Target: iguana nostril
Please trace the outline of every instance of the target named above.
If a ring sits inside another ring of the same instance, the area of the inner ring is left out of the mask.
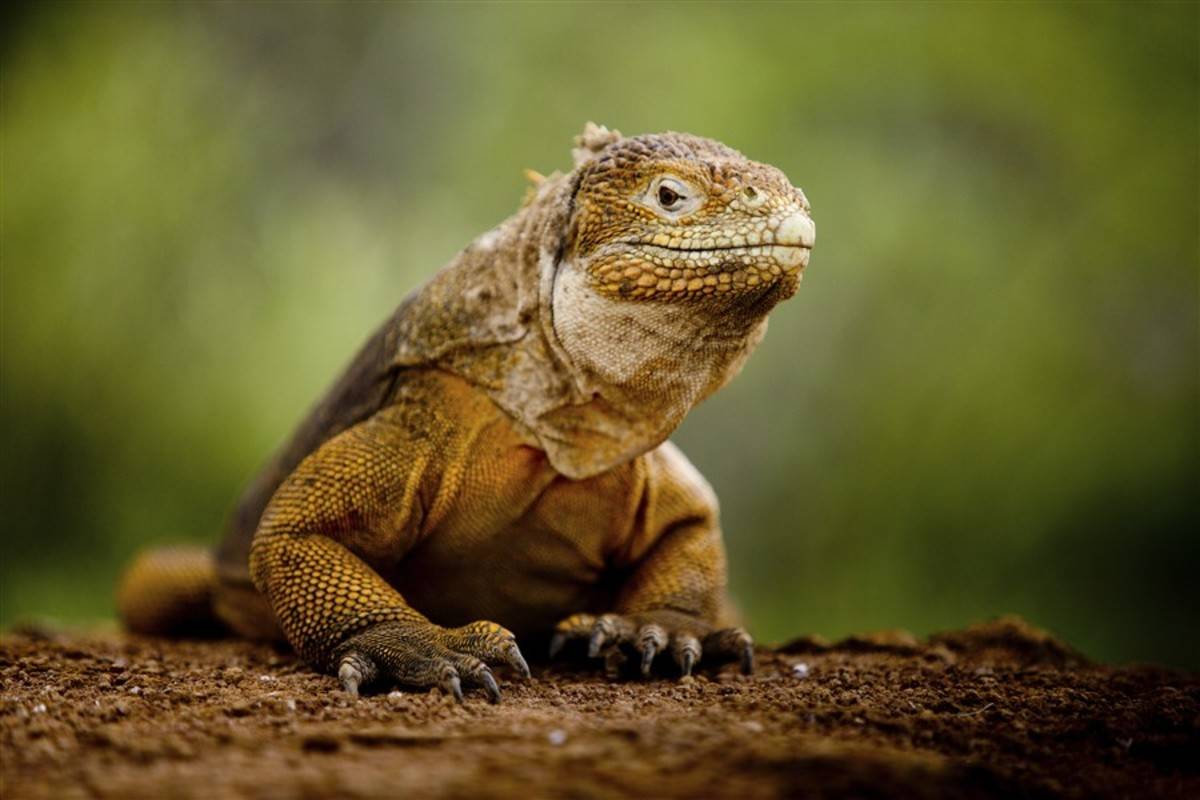
[[[747,205],[752,208],[756,208],[762,205],[766,199],[766,194],[758,190],[754,186],[746,185],[742,192],[744,199]]]

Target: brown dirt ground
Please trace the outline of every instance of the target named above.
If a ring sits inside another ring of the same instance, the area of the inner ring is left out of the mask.
[[[0,640],[0,794],[5,798],[138,797],[617,797],[1200,797],[1200,676],[1152,668],[1090,665],[1068,647],[1011,617],[919,643],[903,632],[857,637],[832,645],[810,637],[758,655],[758,671],[748,679],[728,668],[710,669],[692,680],[610,681],[586,666],[535,666],[535,681],[503,680],[504,701],[493,707],[474,691],[461,707],[439,692],[381,693],[354,701],[285,652],[241,641],[175,642],[107,634],[13,633]]]

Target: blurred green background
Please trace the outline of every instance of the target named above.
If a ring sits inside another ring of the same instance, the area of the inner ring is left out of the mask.
[[[783,169],[811,198],[820,239],[799,296],[775,312],[768,337],[739,380],[693,413],[675,437],[721,495],[736,598],[760,639],[902,627],[921,633],[1015,611],[1101,658],[1200,667],[1196,637],[1200,454],[1200,248],[1197,6],[1192,4],[712,5],[39,4],[7,20],[3,37],[3,539],[0,625],[38,614],[78,623],[111,616],[114,577],[137,547],[166,540],[213,541],[240,488],[390,309],[470,239],[514,211],[524,190],[521,168],[567,169],[572,138],[589,118],[631,134],[672,128],[711,136]]]

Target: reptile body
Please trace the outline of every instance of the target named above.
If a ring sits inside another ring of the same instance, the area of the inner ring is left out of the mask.
[[[538,177],[518,214],[478,238],[402,304],[243,495],[217,553],[172,549],[146,552],[127,572],[117,595],[121,615],[130,629],[162,635],[215,622],[243,636],[284,638],[315,667],[334,674],[349,692],[376,681],[441,687],[461,698],[463,684],[500,696],[490,665],[506,664],[529,674],[516,640],[550,634],[552,654],[576,638],[613,670],[632,652],[646,675],[660,653],[686,675],[702,657],[735,658],[751,669],[752,639],[732,623],[725,596],[725,556],[713,490],[667,438],[692,407],[734,377],[765,332],[768,311],[795,292],[815,236],[807,201],[782,173],[711,140],[675,133],[630,137],[590,124],[578,140],[572,172]]]

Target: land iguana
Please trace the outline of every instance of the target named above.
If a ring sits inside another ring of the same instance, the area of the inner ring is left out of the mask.
[[[754,162],[717,141],[676,133],[628,137],[590,123],[577,141],[570,173],[538,176],[518,213],[476,239],[399,306],[243,495],[215,554],[199,548],[164,548],[143,553],[128,569],[118,590],[118,611],[129,630],[165,635],[216,625],[248,638],[284,638],[310,664],[337,677],[351,695],[373,682],[442,688],[461,701],[463,685],[482,687],[494,702],[500,695],[491,665],[530,675],[516,640],[543,634],[553,656],[575,639],[614,670],[631,654],[647,675],[660,653],[685,677],[701,659],[740,659],[744,672],[753,669],[752,637],[734,625],[725,593],[726,559],[713,490],[668,438],[691,408],[733,378],[766,332],[768,311],[795,293],[816,236],[807,199],[777,168]]]

